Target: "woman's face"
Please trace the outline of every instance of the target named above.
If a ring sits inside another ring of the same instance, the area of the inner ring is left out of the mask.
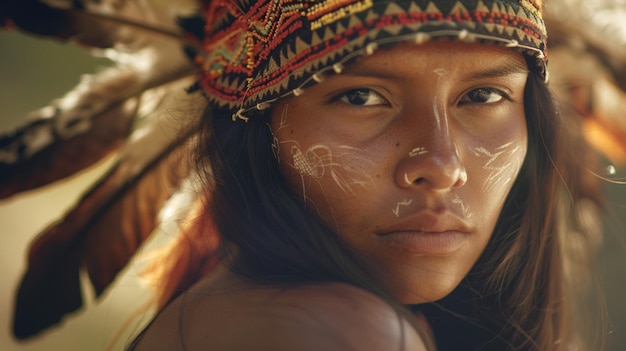
[[[420,303],[438,300],[451,292],[466,275],[482,253],[492,233],[505,199],[521,167],[527,151],[527,133],[523,103],[527,69],[522,55],[509,49],[488,45],[439,42],[423,45],[403,44],[390,49],[379,50],[346,67],[344,71],[306,89],[302,95],[285,99],[272,110],[272,126],[281,170],[292,188],[301,195],[307,207],[320,216],[367,264],[368,269],[403,303]]]

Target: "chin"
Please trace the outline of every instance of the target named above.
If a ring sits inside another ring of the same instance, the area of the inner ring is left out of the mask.
[[[434,302],[442,299],[450,294],[454,290],[455,290],[462,280],[465,275],[442,275],[440,274],[436,277],[424,277],[424,279],[415,279],[392,282],[387,282],[390,292],[397,300],[403,304],[420,304]]]
[[[434,302],[440,300],[444,298],[452,292],[456,287],[456,286],[449,289],[441,290],[424,291],[410,292],[404,292],[399,294],[393,293],[397,300],[403,304],[408,305],[421,304]]]

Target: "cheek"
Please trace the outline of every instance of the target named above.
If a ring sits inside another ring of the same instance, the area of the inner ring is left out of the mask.
[[[315,179],[319,179],[323,178],[325,174],[332,171],[334,163],[332,150],[328,147],[322,144],[314,145],[304,149],[295,141],[282,143],[289,149],[285,158],[287,165],[294,169],[296,173],[304,177]]]
[[[302,196],[304,203],[313,208],[326,220],[336,217],[335,212],[343,212],[346,202],[353,201],[374,184],[373,171],[375,164],[368,156],[364,150],[346,145],[340,144],[322,133],[315,132],[304,135],[299,133],[295,125],[288,125],[288,127],[275,132],[275,148],[278,154],[280,169],[294,191]]]
[[[327,190],[329,194],[355,195],[362,189],[372,185],[373,179],[371,172],[374,167],[374,162],[369,159],[363,151],[344,145],[330,146],[322,143],[303,146],[295,140],[279,141],[280,149],[279,153],[281,169],[292,178],[297,178],[304,187],[301,192],[314,191],[317,187],[321,191]]]
[[[467,149],[466,168],[468,164],[468,185],[477,197],[476,206],[472,209],[476,212],[499,214],[501,208],[523,164],[527,151],[527,133],[525,123],[520,117],[520,122],[501,132],[498,138],[475,143]],[[494,214],[494,218],[499,217]]]
[[[277,106],[272,115],[272,130],[274,134],[274,148],[279,160],[280,168],[294,190],[302,194],[306,202],[313,202],[317,206],[323,206],[331,198],[341,199],[347,197],[353,197],[362,189],[371,185],[373,181],[372,174],[374,163],[365,151],[355,146],[349,135],[336,135],[335,129],[326,128],[317,112],[306,105],[304,100],[291,100]]]
[[[512,185],[522,165],[526,152],[526,143],[516,141],[512,141],[490,149],[481,146],[477,147],[472,150],[472,157],[475,158],[475,162],[480,168],[476,171],[481,173],[482,184],[479,186],[482,193],[495,195],[506,194]]]

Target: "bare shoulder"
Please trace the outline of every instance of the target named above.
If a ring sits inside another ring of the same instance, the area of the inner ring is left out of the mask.
[[[138,349],[201,350],[308,350],[426,350],[420,335],[386,303],[371,293],[346,284],[328,283],[285,288],[254,287],[221,293],[198,293],[186,300],[176,301],[163,312],[147,332]]]
[[[304,350],[426,350],[424,343],[419,335],[408,322],[401,317],[394,309],[375,295],[351,285],[336,283],[296,287],[282,292],[271,305],[279,314],[273,322],[277,325],[289,324],[287,333],[276,332],[276,338],[283,338],[279,344],[281,350],[299,349]]]

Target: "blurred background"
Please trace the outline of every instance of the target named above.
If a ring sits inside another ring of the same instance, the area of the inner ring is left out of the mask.
[[[151,312],[148,308],[151,292],[139,275],[142,265],[141,254],[137,258],[108,291],[100,301],[87,300],[87,307],[65,320],[58,328],[52,328],[31,341],[19,343],[13,339],[11,332],[14,295],[26,266],[26,260],[29,242],[43,229],[52,222],[60,218],[108,166],[106,162],[82,173],[42,189],[23,193],[0,202],[0,350],[7,351],[20,350],[41,351],[108,350],[121,350],[149,319]],[[15,33],[0,32],[0,130],[6,130],[20,123],[30,111],[45,106],[53,99],[61,96],[77,84],[81,74],[94,72],[107,64],[107,60],[94,58],[85,51],[72,45],[53,42]]]
[[[150,293],[139,273],[143,263],[140,254],[100,301],[89,301],[86,308],[65,319],[61,325],[28,342],[18,343],[12,338],[11,327],[14,294],[25,268],[28,245],[35,235],[53,221],[59,218],[106,168],[106,163],[40,190],[30,191],[0,202],[0,350],[13,351],[57,351],[122,349],[153,313],[148,308]],[[86,52],[71,45],[52,42],[16,33],[0,32],[0,130],[5,130],[17,125],[30,111],[45,106],[51,100],[61,96],[78,82],[80,74],[92,72],[105,65],[107,61],[93,58]],[[604,187],[610,206],[604,222],[606,226],[604,241],[597,263],[597,274],[606,297],[609,328],[607,351],[626,351],[626,218],[626,186],[606,183]],[[157,235],[152,241],[153,246],[166,241],[167,237]],[[626,176],[626,167],[617,167],[617,176]]]

